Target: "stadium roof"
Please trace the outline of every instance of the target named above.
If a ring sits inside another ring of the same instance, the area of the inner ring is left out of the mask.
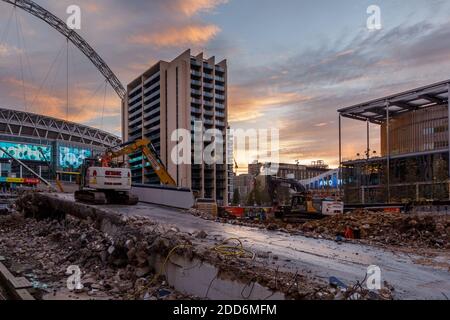
[[[112,147],[121,144],[120,138],[114,135],[98,129],[83,125],[51,117],[15,110],[0,108],[0,135],[22,138],[28,138],[63,141],[69,143],[76,143],[93,146],[104,147]]]

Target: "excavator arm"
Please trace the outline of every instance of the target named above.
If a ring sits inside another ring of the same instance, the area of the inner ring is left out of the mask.
[[[149,139],[139,139],[128,144],[123,145],[119,150],[108,150],[105,155],[105,158],[101,160],[104,161],[104,165],[108,166],[112,159],[128,155],[135,152],[140,150],[144,155],[147,159],[151,165],[153,169],[159,178],[162,184],[172,186],[176,186],[177,184],[165,167],[160,159],[157,155]]]

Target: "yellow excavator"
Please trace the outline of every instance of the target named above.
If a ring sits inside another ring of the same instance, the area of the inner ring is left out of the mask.
[[[149,139],[143,138],[144,139],[139,139],[129,143],[121,145],[118,150],[110,149],[106,151],[102,158],[102,162],[105,167],[110,166],[112,159],[131,154],[137,151],[141,151],[147,159],[151,165],[153,169],[159,178],[161,184],[171,186],[175,186],[177,185],[175,181],[168,172],[165,167]]]
[[[124,144],[115,148],[109,149],[97,159],[85,159],[81,170],[80,185],[79,190],[75,192],[75,200],[95,204],[117,204],[134,205],[139,202],[138,197],[130,193],[132,186],[131,170],[129,168],[113,167],[112,163],[114,159],[131,154],[137,151],[141,151],[150,164],[160,180],[161,184],[169,186],[176,186],[176,182],[171,176],[166,169],[149,139],[138,139],[138,140]]]

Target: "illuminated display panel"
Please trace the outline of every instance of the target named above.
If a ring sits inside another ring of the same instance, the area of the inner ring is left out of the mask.
[[[78,169],[83,163],[84,159],[90,158],[92,154],[91,150],[59,146],[59,161],[58,165],[62,168],[71,168]]]
[[[38,161],[40,162],[51,161],[52,150],[51,146],[43,146],[24,144],[19,144],[4,142],[0,142],[0,147],[6,150],[10,154],[14,157],[20,160],[27,161]],[[10,157],[2,151],[0,149],[0,158],[5,159],[10,159]],[[45,157],[44,157],[39,150],[40,147]]]

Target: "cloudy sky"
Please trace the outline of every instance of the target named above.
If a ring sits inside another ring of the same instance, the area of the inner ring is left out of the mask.
[[[170,60],[186,49],[229,60],[229,115],[232,128],[279,128],[281,137],[280,156],[282,161],[307,163],[320,159],[337,166],[338,138],[337,109],[399,91],[450,78],[450,2],[443,0],[408,0],[407,6],[403,0],[110,0],[35,0],[65,21],[67,5],[76,4],[82,8],[82,29],[78,32],[96,49],[125,85],[158,60]],[[36,112],[63,118],[67,118],[66,97],[66,40],[43,22],[0,0],[0,106]],[[98,72],[76,48],[69,46],[70,92],[68,119],[120,134],[120,101]],[[344,157],[351,157],[365,149],[365,125],[344,119]],[[367,8],[374,4],[381,8],[383,29],[374,32],[367,29]],[[379,133],[374,126],[372,132],[375,150]],[[238,155],[242,167],[250,160]]]

